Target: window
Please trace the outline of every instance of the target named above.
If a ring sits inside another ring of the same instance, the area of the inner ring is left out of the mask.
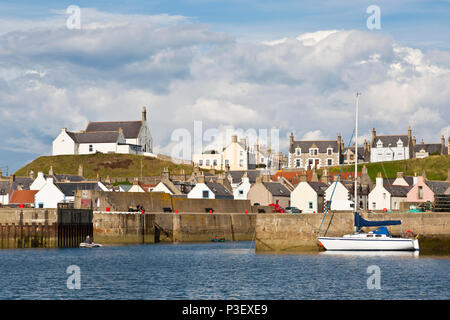
[[[243,151],[241,150],[240,152],[240,156],[243,156]]]
[[[298,156],[302,155],[301,154],[301,148],[296,148],[295,150],[295,154]]]
[[[309,151],[310,151],[310,155],[317,155],[318,153],[318,149],[316,148],[310,148]]]
[[[240,190],[238,191],[239,195],[243,195],[244,193],[244,191],[242,190]]]
[[[202,166],[203,164],[203,160],[199,160],[199,166]]]
[[[376,234],[375,237],[382,237],[382,235],[380,234]]]
[[[296,167],[299,167],[297,168],[301,167],[301,160],[300,159],[296,159]]]
[[[313,209],[313,202],[309,202],[309,209]]]
[[[423,199],[423,188],[422,186],[418,186],[418,199]]]
[[[332,148],[328,148],[327,151],[327,155],[332,155],[333,153],[333,149]]]
[[[213,161],[213,165],[216,166],[217,166],[217,161],[215,158]]]
[[[202,197],[205,198],[209,198],[209,192],[210,191],[206,190],[202,192]]]
[[[210,161],[208,158],[206,161],[206,166],[209,166],[210,165]]]
[[[264,158],[262,156],[260,162],[263,163],[264,163]]]
[[[332,166],[333,164],[333,160],[331,159],[327,159],[327,164],[328,166]]]
[[[89,152],[93,152],[93,145],[89,145]]]
[[[383,199],[386,200],[386,193],[383,193]]]
[[[227,158],[225,161],[225,166],[229,166],[229,161]]]
[[[242,167],[243,167],[243,159],[240,159],[239,162],[239,166]]]
[[[373,209],[376,209],[376,204],[374,201],[372,204]]]

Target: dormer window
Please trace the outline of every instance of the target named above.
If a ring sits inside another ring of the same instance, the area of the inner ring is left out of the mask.
[[[301,154],[301,148],[296,148],[295,151],[296,156],[300,156]]]
[[[332,155],[333,153],[333,149],[331,148],[327,148],[327,155]]]
[[[382,148],[383,146],[383,142],[382,144],[381,140],[378,140],[377,144],[377,148]]]
[[[312,155],[318,155],[318,148],[310,148],[309,150],[309,154]]]
[[[397,143],[397,147],[403,147],[403,142],[399,139]]]

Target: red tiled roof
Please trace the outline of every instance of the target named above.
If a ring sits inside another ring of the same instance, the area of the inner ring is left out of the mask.
[[[13,193],[9,202],[11,204],[34,204],[34,200],[35,194],[40,190],[15,190]]]

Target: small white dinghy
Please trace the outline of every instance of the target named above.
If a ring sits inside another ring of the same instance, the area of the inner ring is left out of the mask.
[[[88,243],[82,242],[84,243],[80,243],[80,248],[89,248],[102,247],[102,245],[97,243]]]

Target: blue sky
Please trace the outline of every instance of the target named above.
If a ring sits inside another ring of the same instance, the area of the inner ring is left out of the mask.
[[[334,138],[339,130],[344,138],[351,135],[354,91],[363,91],[361,104],[369,109],[361,118],[361,135],[368,138],[373,126],[381,133],[405,133],[409,124],[419,140],[439,142],[441,135],[450,136],[450,121],[448,112],[450,67],[450,1],[253,1],[188,0],[164,1],[0,1],[0,117],[4,124],[0,129],[0,168],[12,172],[37,156],[50,154],[52,140],[63,126],[75,131],[83,129],[88,121],[138,119],[142,105],[148,105],[155,146],[159,152],[169,154],[173,144],[171,134],[178,128],[192,129],[193,120],[203,120],[205,128],[269,128],[274,126],[280,129],[282,151],[286,152],[287,136],[293,130],[298,138]],[[65,29],[65,10],[71,4],[82,8],[82,29],[74,32]],[[368,30],[366,8],[371,5],[379,6],[381,13],[381,30]]]

